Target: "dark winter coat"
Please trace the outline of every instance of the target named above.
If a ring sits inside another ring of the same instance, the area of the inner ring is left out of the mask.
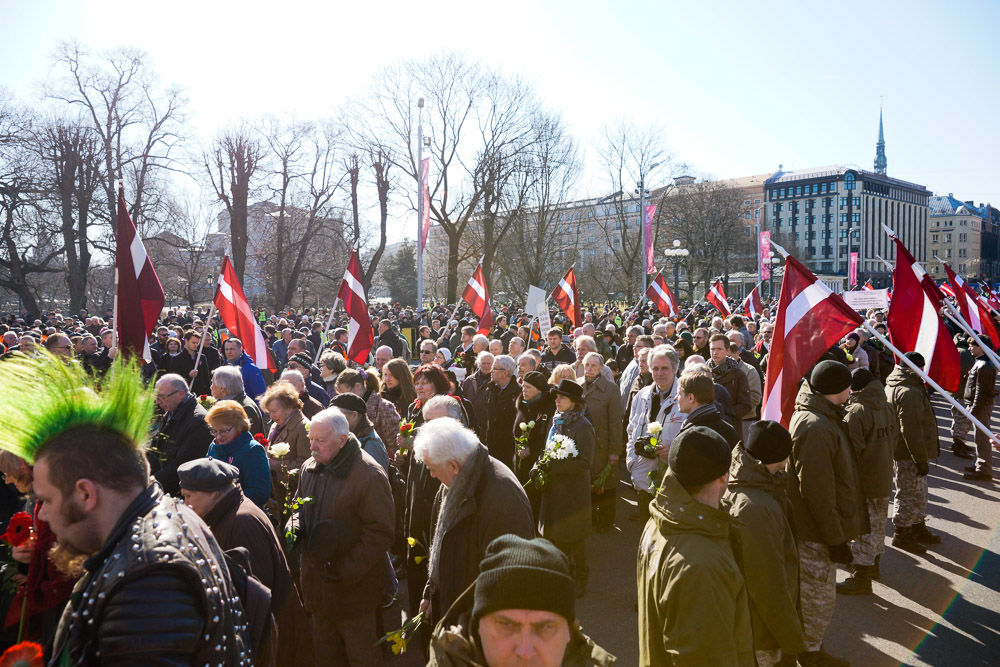
[[[179,480],[176,469],[182,464],[195,459],[205,457],[213,440],[206,421],[207,411],[197,401],[194,395],[189,394],[172,413],[166,414],[159,433],[155,438],[148,456],[154,476],[167,494],[179,496]]]
[[[520,385],[512,378],[502,390],[495,382],[491,382],[485,387],[486,397],[486,422],[484,430],[486,435],[485,442],[491,456],[503,463],[513,470],[515,463],[515,447],[513,430],[517,412],[516,401],[520,393]]]
[[[530,403],[524,400],[523,395],[519,395],[515,402],[516,412],[513,430],[514,437],[520,437],[523,432],[519,427],[523,423],[535,422],[535,427],[528,433],[528,454],[524,459],[519,459],[516,471],[518,478],[523,484],[528,480],[528,474],[544,447],[550,426],[552,417],[556,411],[553,395],[546,393]]]
[[[796,655],[806,650],[798,610],[798,551],[790,522],[791,506],[785,492],[789,476],[783,471],[773,475],[740,445],[733,453],[728,486],[722,505],[736,521],[732,541],[747,587],[755,650],[771,650],[780,648],[786,654]]]
[[[609,455],[624,457],[622,425],[623,419],[621,411],[621,397],[617,385],[601,374],[594,381],[589,383],[582,379],[583,394],[587,404],[589,418],[595,430],[595,443],[591,474],[592,484],[609,464]],[[619,465],[611,465],[611,471],[602,487],[605,491],[617,489]]]
[[[703,426],[711,429],[723,437],[733,450],[741,440],[741,435],[723,417],[714,403],[700,406],[687,415],[680,429],[680,433],[696,426]]]
[[[840,545],[867,531],[867,512],[858,472],[844,420],[845,410],[814,391],[804,382],[797,396],[790,427],[793,445],[787,468],[791,476],[788,493],[793,509],[794,523],[797,540],[825,544],[829,546]]]
[[[983,355],[976,360],[969,372],[964,394],[965,405],[973,412],[978,412],[985,408],[993,407],[996,390],[997,370],[987,356]]]
[[[487,388],[491,381],[491,375],[488,373],[484,374],[478,371],[466,378],[462,383],[462,396],[472,404],[473,410],[478,424],[483,425],[487,424]]]
[[[354,436],[349,434],[347,442],[329,464],[324,465],[311,458],[302,465],[296,497],[313,499],[303,505],[292,518],[301,547],[301,588],[305,609],[311,613],[322,608],[326,613],[342,617],[373,613],[381,601],[385,580],[385,555],[394,538],[394,507],[389,481],[383,469],[362,449]],[[319,544],[310,538],[318,523],[323,521],[333,522],[336,538],[331,542],[325,539]],[[315,627],[315,633],[331,630]]]
[[[211,372],[221,365],[220,353],[206,342],[198,365],[198,374],[191,384],[191,392],[197,396],[210,395],[211,391]],[[190,381],[189,373],[193,370],[197,353],[193,355],[183,348],[177,356],[169,357],[169,362],[163,370],[168,373],[174,373],[179,375],[186,381]]]
[[[595,437],[593,425],[580,413],[571,421],[564,423],[560,420],[563,413],[556,413],[549,435],[559,433],[573,439],[579,455],[567,459],[553,461],[547,465],[548,478],[542,489],[542,496],[539,520],[539,532],[544,538],[557,543],[569,543],[584,539],[589,535],[592,529],[590,486]]]
[[[898,427],[894,410],[885,397],[885,389],[878,380],[873,380],[860,391],[853,392],[846,407],[846,421],[859,473],[862,493],[866,499],[888,498],[891,493],[893,484],[893,445]]]
[[[752,404],[748,383],[746,375],[740,367],[737,360],[727,357],[719,364],[710,361],[709,365],[712,370],[714,382],[725,388],[728,392],[730,397],[729,414],[732,423],[737,424],[741,423],[744,415],[748,414],[751,410]]]
[[[915,463],[925,463],[939,455],[939,445],[936,419],[922,378],[907,366],[900,364],[892,372],[886,380],[885,394],[895,413],[896,420],[899,427],[896,433],[894,449],[894,460],[899,461],[911,460]]]
[[[450,488],[442,485],[438,490],[432,514],[432,545],[429,565],[430,575],[423,597],[432,601],[433,616],[440,616],[454,603],[465,589],[475,581],[488,544],[501,535],[512,534],[528,539],[534,537],[534,523],[526,494],[509,467],[491,456],[481,444],[464,465]]]
[[[734,520],[722,509],[711,507],[694,499],[668,469],[650,509],[651,516],[640,539],[637,569],[639,646],[639,664],[644,666],[699,665],[754,666],[755,662],[752,629],[744,579],[735,561],[729,536]]]

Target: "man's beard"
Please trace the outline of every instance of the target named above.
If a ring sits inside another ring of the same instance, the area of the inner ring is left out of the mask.
[[[58,570],[69,577],[78,578],[84,573],[83,563],[91,554],[69,542],[59,539],[49,552],[49,557]],[[66,520],[66,526],[74,525],[86,519],[86,515],[74,500],[70,499],[61,510],[62,517]]]

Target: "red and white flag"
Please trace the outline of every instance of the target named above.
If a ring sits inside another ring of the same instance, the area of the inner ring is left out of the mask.
[[[984,281],[980,283],[983,296],[989,306],[995,310],[1000,310],[1000,299],[998,299],[995,293],[987,282]]]
[[[165,302],[165,296],[159,280],[127,209],[123,186],[120,186],[117,206],[116,249],[115,255],[117,279],[114,325],[118,335],[117,347],[126,355],[140,355],[147,363],[152,359],[148,339],[159,318]]]
[[[792,256],[787,256],[779,300],[775,327],[772,339],[763,395],[762,418],[777,421],[787,428],[793,413],[800,380],[805,377],[819,359],[844,336],[863,323],[863,318]]]
[[[892,234],[891,239],[896,243],[897,258],[893,276],[893,288],[888,317],[888,326],[892,342],[903,352],[917,351],[924,357],[925,363],[924,371],[946,391],[957,391],[960,380],[960,356],[951,335],[939,316],[942,294],[935,284],[898,238]]]
[[[420,226],[419,252],[423,253],[426,243],[430,226],[430,205],[429,186],[428,182],[429,178],[430,158],[423,158],[420,169],[421,191],[422,206]]]
[[[478,264],[465,289],[462,296],[479,319],[477,333],[488,335],[492,328],[494,320],[490,303],[490,297],[482,269],[482,263]]]
[[[560,281],[552,293],[552,298],[570,320],[573,327],[581,326],[582,319],[579,295],[574,268],[571,266],[567,273]]]
[[[657,307],[665,316],[670,317],[679,315],[678,300],[668,286],[661,273],[657,273],[656,277],[649,285],[646,291],[646,295]]]
[[[706,300],[716,308],[721,313],[728,318],[732,313],[725,296],[721,279],[715,282],[712,287],[706,295]]]
[[[759,290],[759,285],[757,285],[746,298],[742,305],[743,311],[747,318],[751,319],[756,315],[760,315],[763,310],[763,305]]]
[[[872,284],[870,279],[866,281],[866,282],[862,288],[862,290],[869,291],[874,291],[874,288]]]
[[[359,364],[365,363],[371,351],[374,341],[374,333],[369,312],[362,280],[363,274],[356,250],[352,250],[351,255],[338,294],[349,317],[347,353],[347,358]]]
[[[970,327],[979,334],[988,336],[996,349],[1000,346],[1000,333],[992,319],[988,308],[978,297],[969,285],[960,277],[954,273],[950,266],[944,265],[953,293],[958,303],[961,314]],[[944,291],[945,285],[940,287]]]
[[[956,298],[955,292],[950,285],[946,283],[942,283],[939,287],[940,291],[949,297]]]
[[[258,368],[277,371],[277,367],[268,352],[266,342],[243,291],[229,257],[226,254],[217,284],[214,303],[221,319],[231,334],[241,340],[245,352]]]

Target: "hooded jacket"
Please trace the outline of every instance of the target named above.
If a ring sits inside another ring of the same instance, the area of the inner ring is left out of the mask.
[[[747,587],[755,650],[781,649],[785,654],[796,655],[806,649],[798,610],[798,552],[790,522],[791,506],[784,490],[788,482],[787,471],[771,474],[765,466],[748,454],[741,444],[734,452],[727,491],[722,505],[736,521],[733,545]]]
[[[845,411],[803,383],[799,391],[790,425],[792,449],[788,464],[788,470],[791,476],[788,492],[793,508],[794,523],[797,540],[824,544],[831,546],[842,544],[862,534],[862,526],[867,524],[867,512],[858,473],[844,420]]]
[[[885,395],[894,410],[896,422],[899,426],[895,441],[893,457],[897,461],[911,460],[915,463],[924,463],[939,455],[939,446],[936,420],[922,379],[908,367],[901,364],[892,371],[886,381]]]
[[[714,665],[755,666],[753,639],[746,589],[730,543],[730,531],[735,522],[724,510],[711,507],[694,499],[669,469],[650,508],[651,515],[640,541],[637,566],[639,647],[639,664],[645,667],[680,665],[705,666]]]
[[[866,499],[887,498],[892,492],[893,458],[893,444],[898,426],[892,406],[886,401],[884,388],[878,380],[873,380],[860,391],[852,393],[846,408],[846,420],[861,482],[861,490]]]

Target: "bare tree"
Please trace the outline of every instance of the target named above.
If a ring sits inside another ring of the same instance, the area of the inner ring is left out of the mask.
[[[684,263],[688,286],[688,297],[694,295],[694,285],[701,283],[707,291],[711,280],[721,276],[727,284],[731,271],[752,269],[755,260],[753,236],[747,234],[743,214],[749,209],[743,204],[745,195],[740,189],[727,186],[724,181],[702,180],[689,185],[675,186],[665,192],[660,204],[660,237],[670,240],[677,239],[691,252]]]
[[[248,210],[250,197],[259,193],[260,185],[256,180],[265,152],[260,135],[256,129],[247,123],[241,123],[226,130],[214,140],[209,150],[203,153],[203,165],[219,201],[223,202],[229,217],[229,224],[231,257],[236,275],[241,284],[245,284],[245,272],[248,242]]]
[[[101,184],[109,223],[116,218],[117,195],[116,180],[127,180],[132,221],[141,230],[160,213],[165,202],[157,191],[157,180],[164,171],[173,172],[181,169],[173,155],[183,138],[180,129],[186,120],[184,109],[186,102],[180,89],[160,87],[144,52],[133,48],[120,48],[95,54],[74,43],[63,43],[54,56],[56,67],[64,74],[45,87],[46,96],[80,110],[81,120],[94,132],[101,161]]]
[[[173,199],[168,206],[172,223],[170,228],[143,240],[169,301],[176,295],[193,309],[198,301],[204,301],[211,298],[213,287],[221,265],[220,248],[211,244],[213,220],[201,197],[188,197]]]
[[[430,144],[431,174],[431,219],[439,224],[447,239],[447,300],[455,301],[458,290],[458,268],[467,229],[491,218],[500,225],[487,235],[482,250],[489,264],[504,233],[496,212],[502,210],[511,173],[520,167],[519,152],[531,142],[531,117],[538,105],[534,90],[520,78],[509,77],[456,53],[445,52],[424,59],[407,61],[380,70],[375,76],[368,94],[352,105],[356,110],[351,129],[357,136],[375,138],[392,149],[386,158],[415,185],[418,181],[416,134],[417,97],[424,96],[428,103],[424,109]]]
[[[644,179],[647,190],[653,178],[653,168],[657,169],[658,180],[669,180],[682,165],[674,165],[672,155],[668,152],[662,129],[654,126],[638,126],[629,121],[620,120],[606,127],[598,147],[599,158],[606,174],[605,186],[609,194],[597,202],[600,208],[595,216],[610,252],[610,265],[616,268],[612,275],[618,279],[609,285],[631,297],[639,292],[645,264],[639,193],[639,182]],[[603,273],[607,267],[605,262],[598,267]]]

